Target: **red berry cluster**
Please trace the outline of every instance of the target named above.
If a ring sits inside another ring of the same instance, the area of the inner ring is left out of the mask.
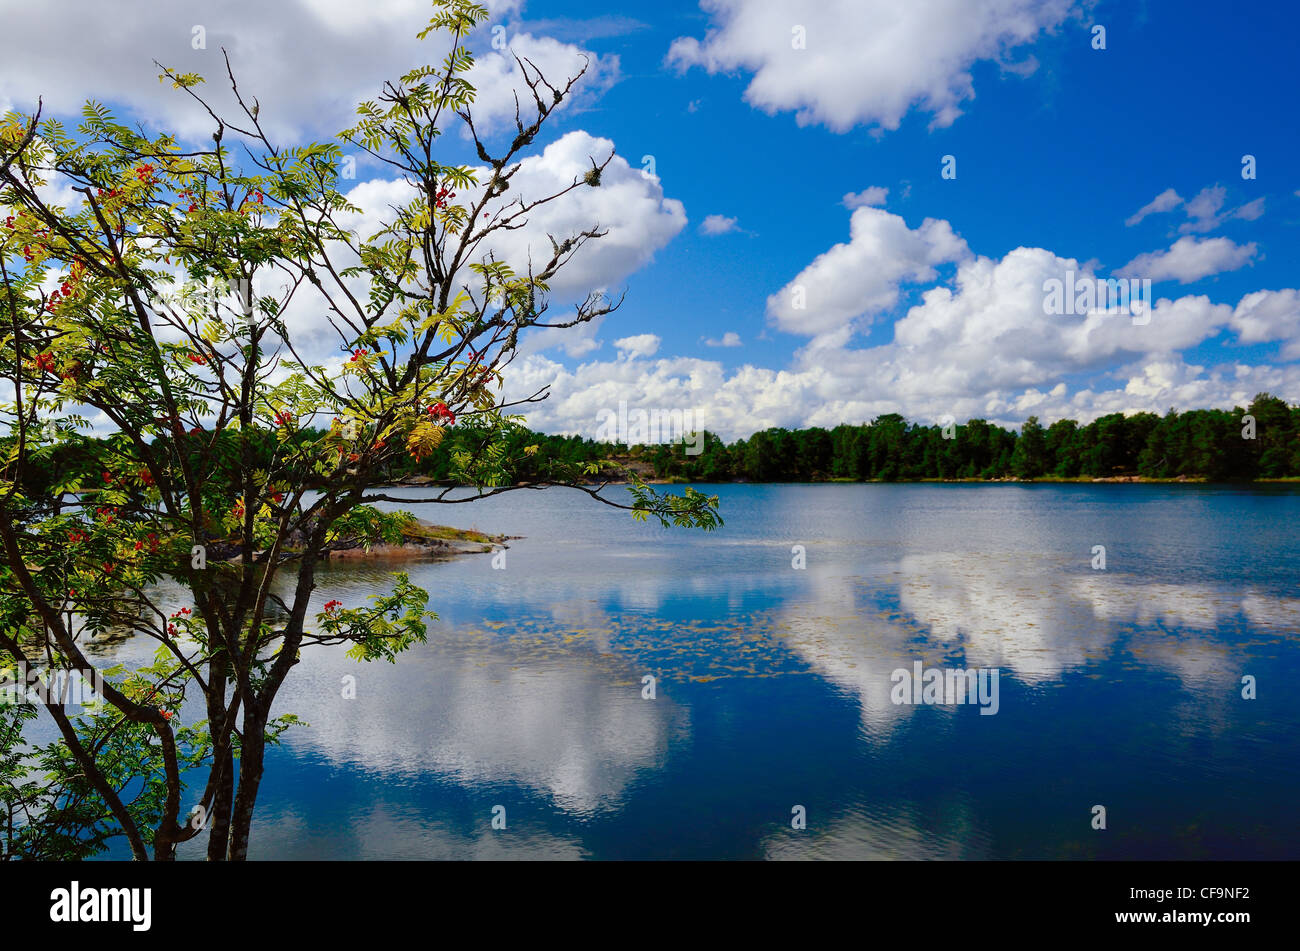
[[[152,553],[156,553],[160,547],[156,533],[149,533],[146,539],[149,545],[149,551]]]
[[[444,422],[448,425],[454,425],[456,420],[456,415],[442,402],[438,402],[428,408],[428,414],[436,420]]]
[[[331,600],[325,603],[324,609],[326,613],[333,613],[337,608],[342,606],[342,602],[337,600]]]
[[[444,186],[437,192],[435,201],[437,209],[445,209],[449,200],[455,198],[455,194],[448,186]]]
[[[53,311],[60,298],[65,300],[70,299],[73,295],[73,287],[71,283],[65,281],[61,283],[60,287],[51,292],[45,308],[49,311]]]
[[[349,362],[357,362],[369,354],[369,349],[355,349]]]

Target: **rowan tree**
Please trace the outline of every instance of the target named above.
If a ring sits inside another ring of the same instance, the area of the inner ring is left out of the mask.
[[[317,566],[341,538],[370,543],[398,537],[407,514],[379,510],[378,500],[459,504],[506,492],[563,484],[662,523],[709,528],[719,525],[716,496],[660,494],[629,473],[631,500],[616,503],[586,470],[549,465],[546,480],[518,480],[519,405],[546,398],[545,389],[511,402],[503,396],[503,373],[531,328],[574,327],[613,311],[619,303],[595,292],[564,314],[550,317],[549,283],[601,229],[552,236],[537,262],[507,262],[493,251],[496,236],[528,227],[530,212],[580,189],[598,187],[612,153],[553,194],[512,196],[509,185],[548,120],[570,95],[582,72],[555,85],[527,60],[516,60],[526,87],[509,142],[498,149],[476,129],[467,36],[488,14],[469,0],[439,0],[426,31],[449,46],[441,63],[411,70],[357,109],[358,123],[329,142],[277,144],[226,62],[235,115],[213,108],[199,76],[161,68],[161,77],[212,121],[212,142],[198,147],[124,123],[102,104],[88,102],[74,132],[48,116],[11,113],[0,122],[0,373],[11,391],[0,409],[8,429],[0,482],[0,662],[93,679],[102,700],[78,712],[54,695],[0,710],[0,789],[9,817],[6,852],[23,857],[80,857],[122,835],[135,858],[172,859],[180,843],[206,833],[208,859],[245,859],[267,748],[295,719],[273,709],[284,682],[309,645],[345,645],[358,661],[391,660],[428,636],[428,596],[401,573],[367,605],[313,604]],[[362,154],[407,183],[409,198],[389,208],[379,230],[359,236],[346,223],[360,212],[342,191],[345,162]],[[381,485],[394,459],[428,457],[454,426],[470,431],[451,458],[451,480],[475,493],[440,486],[417,498],[389,496]],[[159,647],[151,665],[97,670],[86,643],[106,632],[151,638]],[[313,310],[336,337],[342,366],[313,359],[289,327],[294,308]],[[23,749],[17,738],[38,707],[54,721],[59,739],[40,750]],[[455,162],[440,137],[444,128],[462,129],[479,162]],[[202,702],[206,719],[182,727],[175,716],[186,700]],[[66,208],[47,197],[68,186],[79,198]]]

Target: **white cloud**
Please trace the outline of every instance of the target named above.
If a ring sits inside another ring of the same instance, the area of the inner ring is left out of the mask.
[[[715,236],[737,231],[737,218],[714,214],[709,214],[702,222],[699,229],[704,235]]]
[[[1265,199],[1258,198],[1228,211],[1221,212],[1226,200],[1227,193],[1224,187],[1218,185],[1202,189],[1194,198],[1188,201],[1185,207],[1189,220],[1178,227],[1180,233],[1204,233],[1215,229],[1228,220],[1237,219],[1251,221],[1256,220],[1263,215]]]
[[[682,202],[665,197],[659,181],[616,155],[605,168],[599,187],[579,186],[561,200],[538,206],[527,215],[527,225],[517,230],[495,232],[472,256],[471,263],[491,253],[521,274],[532,264],[540,267],[553,253],[549,235],[560,240],[594,227],[607,233],[581,247],[550,283],[549,298],[557,311],[595,291],[616,287],[645,264],[687,225]],[[590,155],[602,159],[614,149],[614,142],[575,130],[524,160],[500,203],[541,198],[570,185],[590,168]],[[389,206],[400,206],[412,198],[410,186],[403,180],[375,179],[357,184],[346,197],[364,213],[340,217],[339,224],[366,237],[393,216]],[[321,317],[320,300],[306,293],[291,303],[284,317],[301,353],[312,356],[338,348],[339,338]],[[599,321],[568,329],[539,329],[527,333],[520,342],[521,356],[558,346],[571,357],[581,357],[599,348]],[[359,277],[350,283],[355,294],[364,299],[365,285]],[[477,189],[469,189],[455,201],[471,202]],[[352,263],[341,255],[341,264]]]
[[[476,89],[472,115],[480,135],[506,128],[513,134],[517,93],[522,109],[529,109],[532,98],[514,55],[535,66],[553,86],[565,82],[586,65],[587,71],[575,89],[575,93],[561,105],[560,111],[576,104],[580,109],[588,106],[618,80],[620,73],[619,57],[615,55],[600,56],[582,48],[547,37],[537,37],[526,33],[509,37],[509,51],[479,53],[466,78]],[[529,66],[530,77],[536,74]]]
[[[419,65],[440,62],[447,52],[447,38],[437,33],[422,42],[415,37],[432,15],[429,0],[372,0],[361,5],[347,0],[227,0],[219,5],[201,0],[135,0],[128,17],[112,5],[88,0],[45,0],[39,4],[0,0],[0,15],[7,35],[25,39],[8,45],[4,70],[0,72],[0,96],[28,109],[42,96],[47,114],[78,114],[84,99],[109,100],[189,136],[206,138],[212,130],[210,118],[185,94],[159,82],[154,60],[182,72],[198,72],[208,80],[201,90],[222,111],[235,116],[221,52],[227,50],[243,95],[259,99],[263,123],[279,138],[331,135],[355,122],[355,103],[377,96],[383,83]],[[577,70],[585,53],[591,65],[576,100],[588,101],[618,77],[618,58],[598,56],[575,45],[525,33],[508,38],[518,52],[531,58],[555,82]],[[513,89],[519,88],[518,67],[508,52],[489,49],[490,32],[481,27],[470,43],[479,52],[471,78],[481,86],[475,108],[476,119],[489,126],[514,113]],[[522,1],[492,3],[496,23],[522,9]]]
[[[781,330],[811,336],[842,332],[870,323],[871,317],[897,304],[900,284],[935,280],[937,265],[967,259],[970,249],[946,221],[926,218],[918,229],[910,229],[903,218],[880,209],[861,207],[850,216],[850,242],[835,245],[802,270],[785,288],[767,299],[767,312]]]
[[[1227,199],[1227,189],[1218,185],[1204,188],[1191,199],[1185,202],[1172,187],[1167,189],[1125,221],[1126,226],[1134,226],[1150,215],[1169,212],[1181,205],[1189,220],[1180,225],[1178,231],[1183,234],[1208,232],[1233,219],[1251,221],[1256,220],[1264,214],[1265,199],[1261,197],[1225,212],[1221,211]]]
[[[1232,217],[1242,220],[1253,221],[1261,217],[1264,213],[1265,199],[1262,197],[1253,200],[1239,207],[1233,212]]]
[[[973,255],[945,221],[931,220],[915,230],[882,209],[861,208],[854,212],[854,239],[821,255],[803,271],[809,290],[808,311],[784,311],[789,287],[768,302],[779,328],[811,337],[784,370],[746,364],[728,372],[720,361],[664,356],[597,361],[570,368],[535,353],[514,366],[507,388],[531,391],[551,383],[553,398],[529,410],[530,424],[547,431],[595,433],[608,406],[677,408],[694,412],[703,426],[731,440],[768,427],[834,426],[897,411],[917,421],[978,417],[1016,426],[1032,413],[1047,423],[1066,416],[1086,421],[1102,414],[1245,404],[1261,390],[1300,402],[1300,365],[1254,366],[1237,361],[1211,367],[1185,362],[1182,353],[1228,330],[1242,343],[1281,342],[1283,359],[1300,359],[1300,291],[1282,290],[1247,295],[1235,307],[1198,295],[1156,299],[1148,324],[1101,312],[1071,317],[1044,314],[1044,283],[1073,271],[1080,279],[1093,278],[1092,267],[1042,248],[1015,248],[999,259]],[[848,344],[858,318],[897,303],[900,280],[928,282],[917,303],[895,322],[890,341],[857,350]],[[938,282],[933,261],[955,262],[952,282]]]
[[[1234,310],[1231,323],[1241,342],[1247,344],[1276,341],[1287,341],[1280,355],[1285,359],[1300,359],[1300,291],[1293,289],[1275,291],[1259,291],[1245,295]]]
[[[648,333],[621,338],[614,342],[614,346],[619,352],[620,357],[627,359],[653,356],[659,349],[661,342],[661,337]]]
[[[665,196],[659,179],[631,166],[617,154],[603,172],[600,187],[580,186],[559,201],[540,206],[529,213],[527,228],[499,234],[492,248],[518,270],[526,266],[529,256],[539,262],[552,253],[547,233],[560,237],[596,227],[608,233],[586,244],[551,282],[552,298],[559,300],[584,297],[590,290],[614,286],[649,262],[655,253],[681,232],[688,222],[682,202]],[[615,150],[613,141],[574,130],[546,147],[540,155],[526,159],[503,200],[538,198],[571,183],[590,169],[593,156],[598,162]]]
[[[1036,66],[1032,58],[1015,65],[1008,63],[1011,52],[1061,24],[1078,6],[1073,0],[984,0],[978,4],[959,0],[880,0],[866,5],[857,0],[823,0],[815,5],[794,0],[703,0],[702,7],[712,16],[712,26],[704,38],[680,37],[672,43],[666,61],[682,70],[698,65],[711,73],[742,71],[753,75],[744,95],[749,104],[768,112],[795,111],[800,124],[821,123],[838,132],[863,124],[893,130],[914,105],[933,115],[933,126],[949,126],[975,94],[970,69],[977,60],[993,60],[1022,75]],[[800,30],[806,42],[799,48]]]
[[[868,206],[882,206],[886,203],[889,189],[884,187],[873,186],[857,193],[848,193],[844,195],[842,202],[846,208],[853,209]]]
[[[739,347],[743,344],[740,337],[737,332],[729,331],[724,333],[721,339],[709,338],[704,341],[706,346],[729,348]]]
[[[1166,213],[1184,202],[1172,187],[1164,191],[1133,215],[1126,219],[1125,224],[1130,227],[1135,226],[1151,214]]]
[[[1226,191],[1222,186],[1206,187],[1195,197],[1187,203],[1186,210],[1190,220],[1179,227],[1181,232],[1195,231],[1202,232],[1211,230],[1218,225],[1221,219],[1218,214],[1226,199]]]
[[[1239,246],[1231,240],[1223,237],[1200,239],[1190,236],[1183,236],[1166,251],[1145,253],[1137,256],[1119,272],[1139,278],[1148,278],[1155,282],[1174,280],[1187,284],[1215,274],[1236,270],[1248,264],[1258,251],[1254,242]]]

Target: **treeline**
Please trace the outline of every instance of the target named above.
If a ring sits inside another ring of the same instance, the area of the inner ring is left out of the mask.
[[[641,465],[658,477],[695,482],[968,479],[1116,477],[1242,479],[1300,477],[1300,409],[1268,394],[1260,394],[1244,409],[1108,415],[1085,425],[1065,419],[1046,427],[1030,416],[1019,433],[979,419],[948,427],[910,423],[898,414],[885,414],[866,424],[792,430],[775,427],[729,444],[707,432],[699,455],[686,455],[684,445],[615,446],[577,437],[532,435],[539,448],[536,465],[555,459],[577,464],[611,459]]]
[[[822,428],[768,429],[728,444],[712,433],[705,433],[699,454],[686,454],[687,443],[642,445],[611,444],[577,436],[546,435],[520,428],[490,450],[504,456],[511,481],[569,481],[592,465],[608,477],[624,466],[647,478],[694,482],[906,481],[928,479],[1086,478],[1136,476],[1162,479],[1183,478],[1219,481],[1300,477],[1300,409],[1268,394],[1259,394],[1246,409],[1105,415],[1085,425],[1062,419],[1045,428],[1032,416],[1018,432],[978,419],[950,426],[914,424],[897,414],[882,415],[869,423]],[[403,452],[386,454],[373,473],[379,481],[399,481],[419,476],[441,482],[452,482],[453,456],[472,457],[487,450],[486,435],[463,422],[447,429],[440,447],[419,462]],[[74,472],[93,470],[122,437],[79,440],[27,462],[27,489],[39,494]],[[235,432],[224,433],[212,464],[231,469],[232,481],[243,468],[245,456]],[[255,467],[265,467],[277,449],[276,433],[259,429],[250,431],[247,449]],[[313,442],[325,433],[309,428],[294,432],[292,443]],[[12,450],[11,438],[0,438],[0,450]]]

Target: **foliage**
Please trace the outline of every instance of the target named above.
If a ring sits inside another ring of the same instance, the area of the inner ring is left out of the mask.
[[[652,471],[659,479],[695,483],[725,482],[873,481],[936,479],[982,479],[1103,478],[1130,476],[1219,480],[1300,478],[1300,409],[1266,393],[1258,395],[1248,407],[1134,415],[1108,414],[1082,426],[1075,420],[1060,420],[1045,428],[1031,416],[1018,433],[977,419],[949,427],[910,423],[897,414],[884,415],[867,424],[792,430],[775,427],[727,444],[713,433],[704,433],[699,454],[687,454],[687,441],[653,446],[612,445],[578,437],[521,432],[512,437],[514,444],[539,446],[533,455],[514,455],[514,477],[543,477],[554,468],[593,466],[602,473],[630,466]],[[424,462],[389,473],[394,479],[420,475],[454,482],[455,474],[437,452]],[[1254,438],[1243,438],[1247,415],[1254,417]]]
[[[450,477],[493,493],[514,488],[521,422],[501,395],[501,376],[530,327],[573,327],[609,313],[617,304],[594,293],[563,319],[547,318],[549,282],[599,230],[551,237],[551,255],[519,273],[492,255],[492,235],[524,227],[529,210],[600,182],[589,173],[548,195],[504,199],[527,149],[582,74],[554,86],[531,64],[519,62],[534,102],[517,114],[517,133],[504,151],[491,151],[475,131],[466,36],[488,14],[469,0],[438,0],[428,30],[451,46],[441,64],[415,68],[358,108],[358,123],[328,143],[275,144],[227,67],[239,115],[219,116],[201,96],[202,78],[165,69],[160,76],[212,120],[211,147],[185,148],[176,136],[129,127],[99,103],[87,103],[73,132],[54,119],[11,113],[0,119],[0,373],[6,382],[0,487],[0,661],[103,678],[101,704],[76,711],[60,701],[41,705],[59,731],[54,745],[30,750],[13,733],[30,711],[5,711],[6,764],[0,790],[19,827],[5,847],[28,857],[82,857],[123,836],[135,858],[174,859],[177,845],[206,832],[208,858],[244,859],[267,746],[295,721],[271,710],[285,680],[307,646],[347,643],[354,658],[390,660],[427,636],[426,595],[402,576],[370,605],[312,610],[316,567],[330,544],[345,535],[367,545],[393,536],[402,517],[373,507],[390,472],[439,457]],[[342,191],[347,150],[363,152],[411,186],[374,233],[358,235],[348,225],[359,211]],[[670,524],[714,526],[716,501],[694,493],[668,497],[637,484],[623,509]],[[96,671],[86,641],[108,633],[149,637],[159,645],[154,662],[136,670]],[[295,307],[314,314],[338,342],[340,360],[306,360],[291,325]],[[443,160],[438,141],[447,125],[462,127],[482,163],[478,168]],[[578,482],[580,472],[549,468],[545,484]],[[207,715],[188,727],[176,719],[185,704]],[[79,196],[68,208],[51,203],[51,194]],[[204,819],[190,822],[183,795]]]

